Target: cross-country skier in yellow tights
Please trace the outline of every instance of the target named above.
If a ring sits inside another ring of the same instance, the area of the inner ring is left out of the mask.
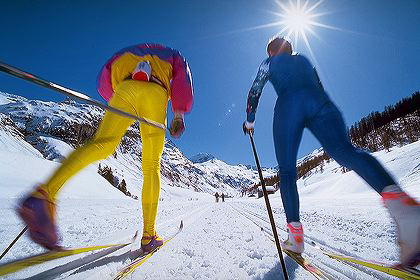
[[[171,121],[170,132],[173,137],[179,138],[184,130],[184,113],[189,112],[193,102],[193,93],[191,75],[189,68],[185,60],[178,51],[158,44],[142,44],[125,48],[114,54],[103,67],[98,77],[98,91],[109,103],[109,105],[134,115],[148,119],[166,125],[167,104],[170,98],[175,118]],[[46,182],[40,185],[29,195],[22,200],[17,211],[28,227],[31,239],[37,243],[48,249],[59,249],[55,216],[55,205],[58,193],[68,179],[93,162],[104,159],[114,152],[129,126],[133,124],[134,120],[107,111],[93,139],[85,145],[75,150],[63,163]],[[164,146],[165,130],[142,123],[140,129],[142,144],[142,167],[144,180],[142,192],[143,227],[142,250],[148,251],[161,245],[163,241],[156,233],[155,226],[160,190],[160,161]]]

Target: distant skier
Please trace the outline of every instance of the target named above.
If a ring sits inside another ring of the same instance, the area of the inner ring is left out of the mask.
[[[225,196],[223,192],[221,195],[222,202],[226,201],[225,200]]]
[[[174,117],[170,126],[170,135],[178,139],[184,131],[184,113],[189,112],[192,106],[193,100],[192,80],[190,71],[186,61],[177,50],[156,44],[141,44],[122,49],[113,55],[103,67],[98,77],[98,91],[112,106],[137,116],[146,118],[166,125],[167,105],[170,98]],[[66,181],[88,165],[98,160],[104,159],[114,152],[126,131],[135,121],[107,111],[93,139],[85,145],[74,151],[63,163],[46,182],[36,187],[34,191],[19,204],[18,213],[27,225],[32,240],[48,249],[59,249],[57,230],[55,218],[56,212],[55,205],[58,193]],[[144,179],[142,192],[143,234],[141,245],[144,252],[162,245],[163,241],[156,233],[155,226],[160,190],[160,161],[164,146],[165,134],[164,130],[141,123],[140,128],[142,143],[142,167]]]
[[[219,201],[219,195],[217,191],[215,194],[215,200],[217,204]]]
[[[296,184],[297,175],[296,164],[297,153],[304,128],[308,128],[316,137],[320,141],[326,152],[340,164],[353,170],[381,195],[384,203],[398,227],[398,239],[400,247],[400,259],[403,266],[413,267],[420,262],[420,204],[406,194],[376,159],[367,153],[354,147],[351,143],[341,114],[324,90],[316,71],[308,60],[302,55],[292,55],[292,45],[285,39],[278,36],[269,41],[267,48],[268,58],[262,62],[248,95],[247,106],[247,117],[243,125],[244,132],[253,133],[255,120],[255,114],[263,88],[268,80],[272,83],[278,96],[274,110],[273,131],[275,150],[279,169],[278,173],[281,184],[280,190],[287,221],[288,239],[282,243],[283,248],[299,253],[304,251],[304,239],[303,230],[299,215],[299,197]]]

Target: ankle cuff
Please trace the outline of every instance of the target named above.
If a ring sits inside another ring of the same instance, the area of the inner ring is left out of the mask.
[[[382,192],[381,195],[383,200],[397,200],[403,198],[405,196],[407,196],[405,192]]]

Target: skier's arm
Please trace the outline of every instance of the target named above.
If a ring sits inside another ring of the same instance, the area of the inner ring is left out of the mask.
[[[317,79],[319,86],[323,91],[324,89],[324,88],[317,72],[315,66],[313,69],[315,73],[315,75]]]
[[[247,123],[253,123],[255,120],[255,115],[261,94],[263,89],[269,78],[269,59],[265,59],[261,64],[249,92],[247,102]]]
[[[193,90],[191,73],[187,62],[184,57],[181,56],[179,52],[175,52],[173,59],[173,66],[171,86],[171,98],[172,108],[173,112],[178,112],[183,114],[190,111],[193,103]]]
[[[171,86],[171,97],[172,109],[174,113],[174,118],[171,123],[170,128],[170,133],[172,137],[179,138],[185,130],[184,121],[184,113],[189,112],[191,109],[193,102],[193,90],[191,73],[188,64],[184,58],[176,51],[173,57],[173,68]]]

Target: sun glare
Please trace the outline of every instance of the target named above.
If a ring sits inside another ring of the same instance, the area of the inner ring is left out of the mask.
[[[296,6],[294,6],[290,8],[292,9],[287,10],[285,14],[284,15],[284,21],[283,19],[284,24],[291,33],[294,33],[299,34],[306,31],[310,27],[311,23],[310,18],[311,20],[311,14],[307,11]]]
[[[316,36],[315,32],[312,29],[313,26],[322,26],[324,25],[316,21],[316,18],[322,14],[316,14],[315,10],[324,0],[320,0],[309,6],[309,0],[307,0],[302,4],[300,0],[293,1],[289,0],[288,5],[285,4],[278,0],[276,2],[281,9],[281,13],[274,13],[282,19],[277,23],[282,27],[281,34],[286,34],[286,38],[287,37],[291,38],[296,46],[300,38],[303,39],[307,47],[310,49],[307,33],[308,32]]]
[[[280,9],[280,12],[271,12],[280,18],[280,20],[272,24],[266,25],[267,26],[273,26],[277,25],[281,27],[279,35],[290,38],[296,50],[299,41],[303,41],[313,58],[316,59],[309,43],[308,33],[320,39],[314,30],[314,27],[321,27],[336,30],[341,30],[338,28],[324,24],[323,24],[318,21],[320,16],[327,14],[328,13],[317,13],[316,9],[322,4],[324,0],[313,1],[311,0],[288,0],[288,2],[281,0],[275,0]]]
[[[289,39],[293,45],[294,50],[298,50],[298,42],[303,41],[311,56],[316,60],[315,56],[309,42],[309,34],[320,40],[322,40],[316,32],[316,28],[325,28],[338,31],[345,31],[342,29],[319,22],[321,17],[332,12],[318,12],[317,10],[324,0],[274,0],[279,9],[276,11],[267,11],[279,18],[278,20],[264,24],[227,32],[219,35],[225,35],[240,32],[245,32],[254,31],[259,29],[272,28],[274,27],[279,28],[277,35],[285,37]]]

